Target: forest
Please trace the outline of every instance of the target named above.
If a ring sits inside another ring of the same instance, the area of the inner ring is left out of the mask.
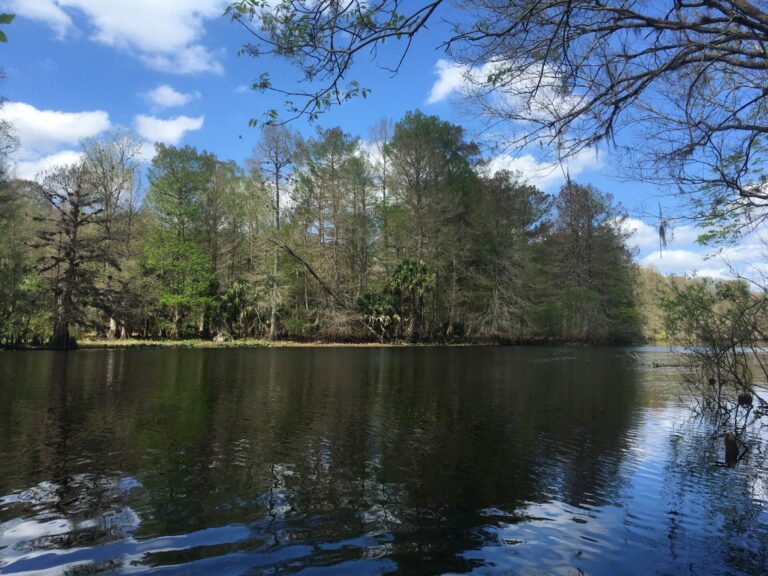
[[[264,126],[246,166],[201,149],[156,144],[151,162],[143,165],[141,142],[125,131],[82,142],[81,160],[74,165],[52,168],[33,181],[12,180],[6,168],[0,189],[0,342],[7,346],[46,345],[72,349],[81,338],[234,339],[249,337],[274,339],[391,342],[562,342],[615,343],[641,340],[644,326],[639,291],[642,279],[627,243],[626,212],[608,192],[568,179],[556,195],[547,194],[507,171],[491,172],[477,145],[467,139],[462,127],[414,110],[395,122],[383,120],[374,126],[366,143],[340,128],[319,128],[307,139],[283,125]]]

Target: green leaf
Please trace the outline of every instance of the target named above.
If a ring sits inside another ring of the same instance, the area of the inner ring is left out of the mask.
[[[9,24],[14,20],[15,16],[15,14],[1,13],[0,16],[0,24]]]
[[[2,43],[6,43],[7,41],[7,37],[5,33],[1,31],[0,32],[0,42]]]

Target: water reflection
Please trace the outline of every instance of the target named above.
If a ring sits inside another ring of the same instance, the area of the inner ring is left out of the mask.
[[[164,572],[242,574],[314,572],[427,574],[476,572],[569,574],[760,573],[766,566],[767,525],[762,443],[737,470],[714,466],[720,444],[689,420],[676,403],[672,371],[654,370],[618,350],[455,348],[389,350],[128,350],[9,354],[0,358],[0,572]]]

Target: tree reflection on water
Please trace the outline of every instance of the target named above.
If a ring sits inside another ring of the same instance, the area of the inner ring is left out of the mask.
[[[647,370],[618,350],[478,348],[390,350],[136,350],[8,355],[0,359],[0,495],[0,571],[62,569],[97,572],[148,569],[190,572],[256,573],[326,567],[349,573],[525,572],[606,574],[690,571],[755,574],[765,568],[764,447],[760,443],[748,462],[733,470],[713,466],[715,445],[707,432],[688,424],[667,372]]]

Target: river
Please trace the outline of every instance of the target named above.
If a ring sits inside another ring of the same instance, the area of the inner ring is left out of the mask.
[[[723,467],[723,442],[687,408],[669,352],[644,349],[512,347],[176,350],[160,349],[0,352],[0,574],[390,574],[560,574],[564,575],[761,574],[768,572],[768,450],[760,435],[752,437],[752,449],[736,468]]]

